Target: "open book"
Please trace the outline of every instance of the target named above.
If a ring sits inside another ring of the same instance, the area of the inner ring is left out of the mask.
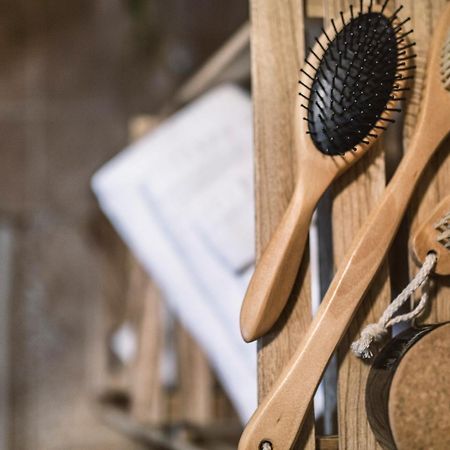
[[[233,85],[224,85],[209,92],[165,121],[155,130],[131,145],[100,169],[93,178],[92,186],[102,208],[124,240],[159,286],[170,308],[204,350],[243,421],[248,419],[256,406],[256,347],[243,342],[239,330],[239,309],[253,269],[254,257],[254,223],[251,104],[248,94]]]

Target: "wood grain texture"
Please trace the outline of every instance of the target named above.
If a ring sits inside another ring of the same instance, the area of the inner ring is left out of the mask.
[[[162,426],[171,423],[186,423],[197,426],[204,426],[220,420],[214,407],[216,398],[224,394],[215,389],[216,379],[205,355],[187,331],[176,321],[173,331],[177,358],[178,378],[177,389],[170,393],[163,384],[161,377],[161,367],[167,334],[167,323],[164,319],[165,314],[170,314],[158,289],[148,274],[134,258],[130,256],[130,290],[127,303],[132,304],[134,320],[138,334],[138,353],[132,369],[130,386],[132,402],[132,414],[137,421],[155,426]],[[156,128],[163,118],[159,116],[136,116],[130,123],[130,136],[135,140]],[[234,418],[234,410],[229,406],[222,413],[226,419]],[[197,95],[210,85],[205,80],[202,85],[199,81]]]
[[[162,384],[160,367],[165,331],[163,316],[166,308],[162,297],[157,287],[139,262],[129,252],[128,256],[130,261],[128,267],[130,279],[126,302],[129,310],[130,318],[134,323],[137,336],[137,353],[129,372],[129,386],[131,402],[131,414],[138,423],[150,424],[154,426],[161,426],[168,422],[168,400]],[[162,120],[161,116],[136,116],[129,122],[129,130],[131,141],[135,141],[157,127]]]
[[[338,450],[339,448],[338,443],[339,445],[339,441],[337,436],[326,436],[324,437],[318,437],[316,450]]]
[[[423,95],[423,90],[426,84],[427,53],[430,45],[430,37],[434,31],[444,7],[449,3],[445,0],[407,0],[397,2],[404,5],[405,15],[411,16],[412,26],[417,44],[416,49],[416,71],[414,89],[405,115],[405,151],[408,151],[408,146],[416,124]],[[427,168],[412,201],[410,212],[411,228],[411,236],[415,233],[416,229],[425,221],[431,212],[450,190],[450,143],[448,138],[433,158]],[[450,304],[448,300],[450,293],[450,279],[442,277],[436,277],[432,292],[432,305],[428,314],[419,321],[423,323],[433,323],[450,320]],[[418,267],[411,258],[410,263],[411,277],[417,272]]]
[[[383,264],[363,302],[355,316],[338,350],[339,367],[338,374],[338,422],[339,448],[350,450],[367,450],[380,448],[369,426],[366,414],[364,398],[365,385],[369,368],[354,356],[349,350],[350,345],[363,327],[368,323],[376,321],[390,301],[390,291],[387,265]],[[381,140],[367,155],[335,183],[332,217],[334,264],[339,266],[357,230],[361,227],[372,208],[383,193],[385,185],[385,169],[383,140]],[[339,12],[348,8],[353,2],[344,0],[324,1],[325,21],[338,16]]]
[[[338,378],[338,424],[340,448],[360,450],[379,449],[368,423],[365,408],[364,396],[365,388],[369,367],[354,356],[349,350],[351,344],[357,337],[360,331],[366,324],[376,322],[390,301],[390,291],[387,266],[385,262],[373,282],[373,286],[366,295],[349,328],[341,343],[338,352],[339,363]],[[333,207],[333,228],[334,260],[338,267],[343,256],[354,236],[354,232],[362,225],[369,212],[383,192],[384,186],[384,156],[380,144],[362,161],[353,169],[351,174],[336,183],[336,188],[341,190],[336,192]]]
[[[178,391],[180,405],[179,407],[180,421],[199,426],[204,425],[212,422],[216,419],[213,414],[214,410],[214,394],[215,378],[208,363],[208,359],[189,334],[183,327],[179,326],[177,332],[177,346],[179,373],[179,382]]]
[[[134,270],[139,270],[142,283],[141,289],[136,293],[140,304],[140,309],[136,327],[138,344],[137,354],[133,366],[130,383],[131,409],[131,414],[137,421],[154,425],[162,425],[167,422],[167,401],[161,379],[160,365],[161,361],[161,349],[163,348],[164,328],[163,314],[165,309],[161,296],[157,287],[140,266]]]
[[[304,53],[303,2],[299,0],[291,0],[284,2],[273,0],[251,0],[250,9],[252,28],[251,48],[252,60],[252,79],[254,110],[255,166],[256,200],[257,254],[260,255],[286,208],[293,191],[296,169],[296,156],[294,152],[293,118],[300,113],[295,109],[298,78],[298,73]],[[297,346],[311,318],[310,289],[308,258],[304,258],[293,294],[285,311],[272,332],[259,341],[259,396],[261,400],[270,389]],[[299,448],[315,449],[312,414],[300,438]]]
[[[9,358],[12,350],[9,336],[11,324],[10,321],[10,313],[12,298],[11,294],[13,278],[14,246],[14,234],[13,225],[2,219],[0,222],[0,450],[8,450],[9,446],[8,437],[8,431],[10,424],[9,398],[10,382],[10,375],[8,365]]]

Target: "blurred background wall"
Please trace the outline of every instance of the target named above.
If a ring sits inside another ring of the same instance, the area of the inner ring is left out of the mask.
[[[247,2],[235,0],[81,0],[66,2],[56,0],[1,0],[0,6],[0,318],[0,450],[123,450],[144,448],[103,425],[92,407],[92,399],[101,383],[107,355],[103,339],[122,304],[124,283],[119,256],[124,248],[100,213],[89,187],[90,177],[98,167],[125,146],[128,140],[128,121],[134,115],[157,112],[174,91],[247,17]],[[105,253],[105,241],[111,243]]]

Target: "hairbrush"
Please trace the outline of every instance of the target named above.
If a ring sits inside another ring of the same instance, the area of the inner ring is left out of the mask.
[[[243,444],[239,449],[257,449],[260,444],[266,441],[274,450],[291,448],[321,377],[330,358],[347,328],[360,302],[385,256],[399,225],[415,187],[426,165],[450,130],[450,103],[449,62],[450,3],[443,9],[430,46],[424,92],[415,133],[411,139],[410,146],[376,207],[370,214],[363,227],[358,231],[323,300],[314,318],[295,353],[275,384],[252,417],[241,439]]]
[[[271,328],[284,308],[294,283],[303,254],[313,211],[318,201],[331,182],[359,159],[373,144],[390,123],[394,122],[392,115],[399,111],[399,102],[403,99],[410,68],[410,48],[414,43],[409,44],[403,26],[408,20],[400,21],[397,15],[401,7],[392,15],[386,15],[387,0],[381,5],[374,5],[372,1],[366,8],[361,0],[358,12],[351,6],[348,14],[343,14],[325,30],[310,51],[300,75],[299,108],[305,113],[303,118],[295,117],[294,143],[298,157],[298,169],[296,186],[288,207],[258,263],[247,290],[241,309],[241,333],[246,342],[252,341],[264,334]]]

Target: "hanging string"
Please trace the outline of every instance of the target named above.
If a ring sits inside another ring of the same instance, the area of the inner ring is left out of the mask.
[[[362,331],[359,339],[351,344],[351,349],[356,356],[363,359],[369,359],[373,357],[376,345],[384,340],[389,332],[388,328],[396,324],[413,320],[423,313],[429,300],[429,294],[425,289],[420,300],[416,307],[411,311],[407,313],[399,315],[395,315],[399,310],[410,298],[413,293],[427,282],[434,267],[437,261],[437,254],[431,251],[427,256],[423,265],[414,278],[408,285],[385,310],[378,322],[367,325]]]

